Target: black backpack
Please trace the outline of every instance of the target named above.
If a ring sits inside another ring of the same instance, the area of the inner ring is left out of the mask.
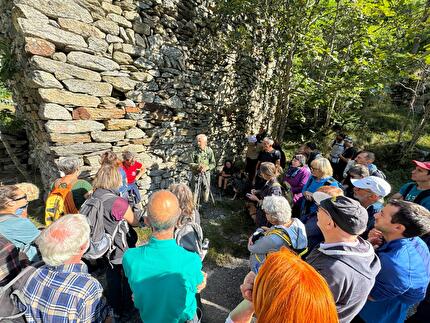
[[[94,194],[88,199],[84,203],[81,207],[79,212],[87,217],[90,227],[90,245],[83,257],[88,260],[95,260],[101,258],[106,255],[109,260],[111,254],[116,247],[114,245],[114,240],[116,235],[120,229],[121,225],[125,225],[128,229],[127,221],[123,220],[119,221],[112,234],[107,233],[104,222],[104,202],[105,202],[113,197],[118,197],[112,193],[107,193],[99,197],[95,197]]]
[[[430,189],[426,189],[428,190],[424,190],[419,193],[412,202],[418,204],[419,204],[426,198],[430,196]],[[412,182],[406,187],[405,191],[402,195],[403,199],[407,198],[406,197],[416,185],[414,182]]]

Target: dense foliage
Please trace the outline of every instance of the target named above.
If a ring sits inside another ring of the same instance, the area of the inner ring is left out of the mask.
[[[428,91],[430,68],[430,1],[425,0],[237,0],[218,0],[217,5],[219,19],[233,27],[224,35],[225,47],[242,55],[261,55],[268,64],[272,66],[274,72],[266,81],[266,88],[270,88],[275,97],[276,112],[273,133],[278,139],[284,139],[288,133],[322,133],[336,123],[348,131],[362,126],[362,117],[368,107],[394,100],[397,107],[411,112],[407,124],[399,127],[399,142],[405,130],[411,131],[414,135],[410,143],[413,147],[425,129],[430,113]]]

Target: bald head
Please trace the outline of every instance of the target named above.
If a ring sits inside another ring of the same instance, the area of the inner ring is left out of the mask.
[[[174,227],[181,213],[181,211],[178,200],[174,194],[169,191],[165,190],[161,190],[152,194],[149,200],[147,207],[148,218],[152,227],[154,231],[161,231],[169,229]]]

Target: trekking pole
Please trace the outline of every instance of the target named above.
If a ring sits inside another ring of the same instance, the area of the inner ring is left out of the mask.
[[[200,174],[196,176],[198,176],[197,183],[195,185],[194,194],[194,198],[197,209],[199,208],[200,204],[200,198],[201,180],[201,176]]]
[[[209,194],[211,198],[213,205],[215,205],[215,201],[212,193],[210,183],[205,175],[201,176],[203,177],[205,182],[204,185],[208,188],[209,192]]]

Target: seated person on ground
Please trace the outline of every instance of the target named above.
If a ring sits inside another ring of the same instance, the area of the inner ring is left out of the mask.
[[[129,196],[133,198],[134,204],[139,204],[141,200],[140,192],[137,186],[136,181],[144,174],[145,170],[142,164],[136,160],[135,156],[131,151],[126,151],[122,153],[123,160],[122,167],[125,172],[127,177],[128,189]]]
[[[264,198],[262,205],[262,209],[265,213],[268,220],[273,226],[270,228],[264,227],[259,229],[249,238],[248,245],[248,249],[251,253],[250,262],[250,267],[252,271],[257,272],[269,252],[278,251],[282,246],[286,246],[300,255],[307,251],[307,241],[305,227],[298,218],[291,219],[291,209],[287,200],[281,196],[269,196]]]
[[[86,265],[81,262],[81,258],[89,246],[90,228],[86,218],[79,214],[63,216],[43,231],[37,241],[43,260],[47,264],[37,269],[27,282],[23,290],[24,297],[22,306],[25,311],[26,322],[102,322],[108,317],[109,309],[103,296],[103,289],[100,283],[88,273]]]
[[[16,186],[12,185],[0,186],[0,234],[13,243],[19,250],[21,252],[25,253],[30,261],[38,261],[39,259],[36,246],[34,244],[35,239],[39,236],[40,232],[32,222],[27,217],[27,210],[28,204],[27,195],[20,189]]]
[[[291,192],[292,196],[292,201],[293,205],[303,202],[302,201],[303,196],[302,191],[304,186],[308,181],[311,174],[309,167],[306,164],[306,158],[303,154],[298,154],[293,157],[290,166],[285,173],[283,180],[283,185]]]
[[[411,176],[412,182],[405,184],[401,187],[399,193],[394,194],[391,198],[397,199],[401,199],[419,204],[430,210],[430,161],[424,162],[413,160],[414,165],[415,163],[415,168],[412,172]]]
[[[222,169],[218,177],[218,188],[221,189],[225,190],[227,189],[227,185],[231,182],[232,177],[236,171],[232,161],[230,160],[226,160]]]

